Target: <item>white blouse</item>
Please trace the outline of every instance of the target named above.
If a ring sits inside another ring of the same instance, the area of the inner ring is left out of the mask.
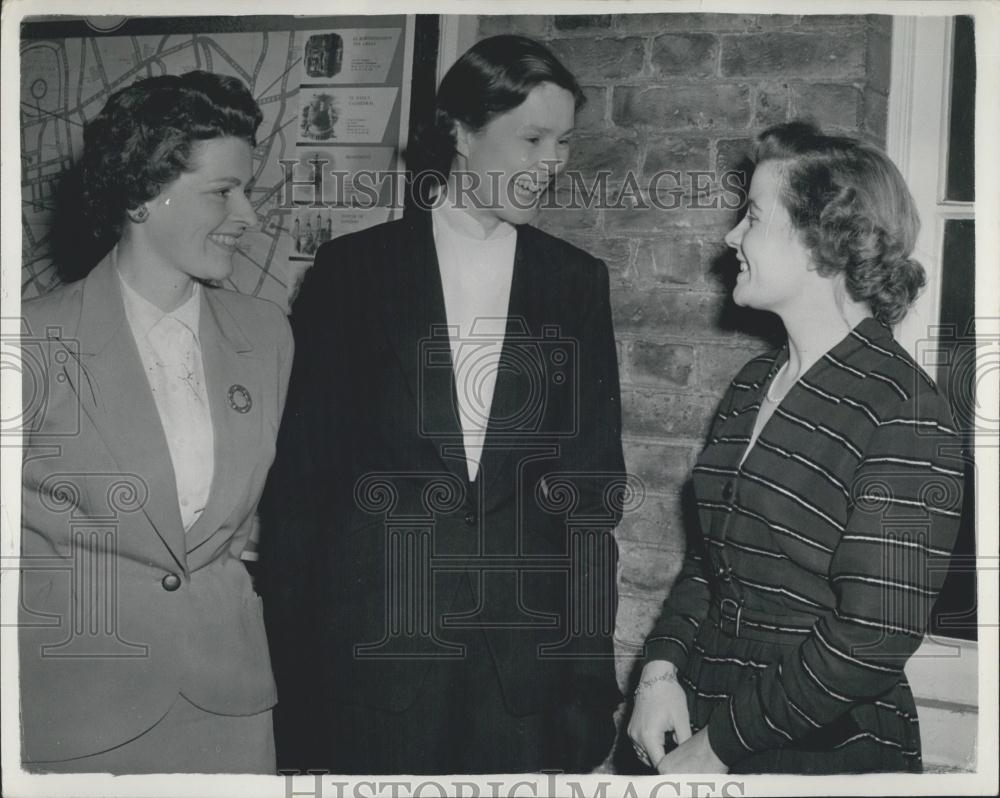
[[[455,207],[447,200],[431,210],[432,225],[441,278],[454,367],[456,391],[469,479],[474,482],[478,472],[488,425],[506,327],[517,235],[512,225],[502,221],[488,236],[477,221],[463,209]]]
[[[119,273],[125,312],[139,352],[165,435],[175,478],[177,498],[184,529],[190,529],[204,510],[209,498],[214,472],[214,431],[208,398],[198,332],[200,316],[201,288],[196,282],[191,297],[175,310],[165,313],[133,290]]]

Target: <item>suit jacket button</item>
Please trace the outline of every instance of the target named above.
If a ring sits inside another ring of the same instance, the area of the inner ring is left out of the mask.
[[[470,512],[464,516],[464,520],[467,525],[471,527],[476,523],[476,517],[474,513]]]
[[[169,573],[163,577],[161,583],[164,590],[171,592],[175,591],[181,586],[181,579],[177,574]]]

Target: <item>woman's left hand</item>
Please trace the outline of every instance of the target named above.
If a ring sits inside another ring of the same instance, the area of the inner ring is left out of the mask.
[[[656,765],[657,771],[661,774],[728,774],[728,767],[717,757],[710,744],[706,726],[663,757]]]

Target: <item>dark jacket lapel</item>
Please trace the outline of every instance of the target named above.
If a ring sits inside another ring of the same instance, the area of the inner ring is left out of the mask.
[[[457,412],[452,355],[447,330],[447,319],[440,273],[429,211],[415,211],[407,219],[403,234],[397,241],[398,247],[387,251],[387,281],[379,288],[387,293],[384,321],[387,334],[400,362],[417,407],[420,435],[430,440],[447,469],[467,481],[461,428]]]
[[[517,229],[517,239],[505,334],[491,408],[490,419],[481,462],[480,477],[484,482],[487,506],[503,497],[503,491],[497,491],[499,476],[507,474],[511,457],[531,457],[532,451],[520,446],[533,441],[533,433],[542,432],[537,426],[544,420],[546,381],[542,347],[537,346],[536,336],[541,332],[539,324],[546,307],[547,295],[545,284],[546,268],[538,263],[530,238],[532,230],[528,225],[520,225]]]

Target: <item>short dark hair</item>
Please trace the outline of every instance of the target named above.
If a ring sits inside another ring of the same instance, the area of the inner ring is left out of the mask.
[[[83,153],[79,163],[83,212],[92,235],[110,246],[120,238],[126,212],[157,196],[162,188],[190,168],[192,143],[223,137],[237,137],[256,147],[256,131],[262,119],[262,112],[245,85],[237,78],[201,71],[191,71],[180,75],[165,75],[142,79],[112,94],[99,114],[85,125]]]
[[[867,303],[875,317],[886,324],[895,324],[903,317],[926,281],[922,266],[910,257],[919,231],[919,219],[912,197],[899,170],[883,151],[869,144],[844,136],[826,135],[810,121],[797,120],[767,128],[757,138],[755,162],[777,161],[783,165],[782,201],[822,275],[844,274],[846,288],[853,300]]]
[[[433,120],[418,131],[412,152],[407,155],[412,170],[432,170],[443,177],[449,173],[456,147],[455,124],[460,123],[472,131],[479,132],[496,117],[521,105],[533,89],[544,83],[551,83],[571,92],[577,110],[585,103],[585,96],[576,79],[548,48],[539,42],[521,35],[505,34],[483,39],[468,50],[453,64],[440,83],[436,97]]]

